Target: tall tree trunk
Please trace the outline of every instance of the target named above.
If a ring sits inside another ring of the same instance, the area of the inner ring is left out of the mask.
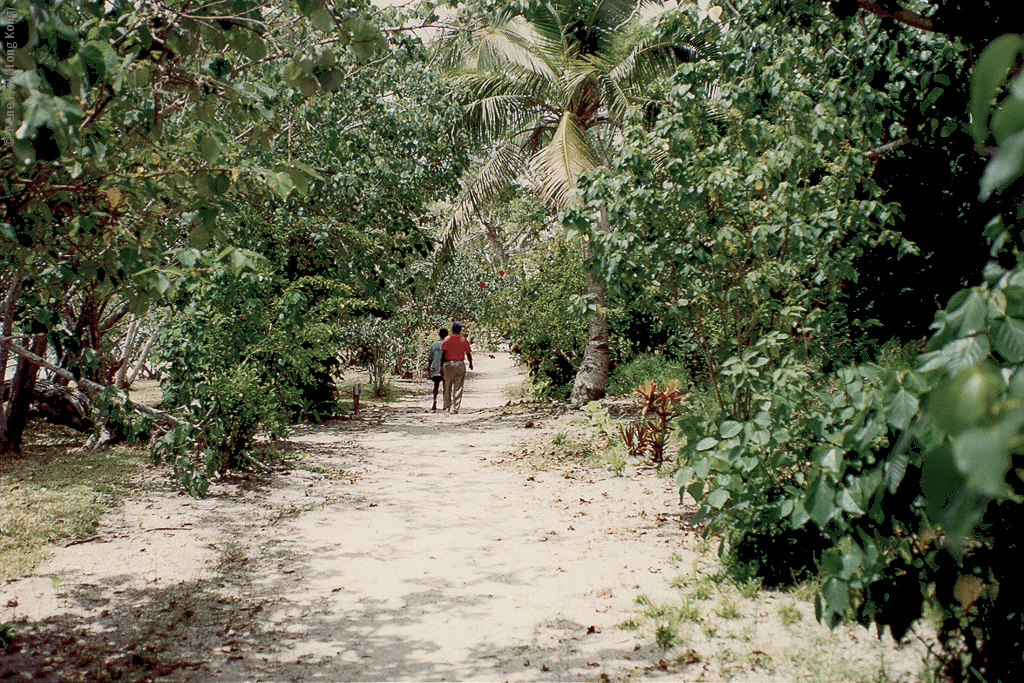
[[[16,369],[5,409],[0,420],[0,453],[21,452],[24,431],[27,424],[30,405],[33,400],[36,381],[40,365],[24,358],[20,358]],[[33,339],[31,351],[38,356],[44,356],[47,345],[47,338],[45,334],[37,334]]]
[[[588,271],[586,278],[588,292],[597,308],[588,326],[588,339],[583,358],[576,375],[570,395],[570,405],[576,410],[589,402],[605,396],[608,382],[610,363],[609,330],[606,309],[605,289],[602,283],[594,281]],[[598,218],[598,229],[606,233],[610,228],[607,210],[601,209]],[[582,244],[584,261],[589,260],[590,251],[587,243]]]

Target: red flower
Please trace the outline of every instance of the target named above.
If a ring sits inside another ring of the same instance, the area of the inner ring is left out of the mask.
[[[498,274],[500,275],[498,276],[503,276],[505,275],[505,271],[503,270],[499,270]]]
[[[481,289],[485,288],[486,286],[485,282],[481,281],[478,284]]]

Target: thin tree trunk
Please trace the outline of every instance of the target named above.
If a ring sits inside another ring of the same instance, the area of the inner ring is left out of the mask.
[[[589,272],[586,277],[588,295],[596,306],[596,310],[588,326],[588,339],[583,358],[576,375],[570,397],[571,408],[577,409],[589,402],[599,399],[605,395],[608,382],[610,363],[609,330],[606,309],[605,289],[602,283],[594,281]],[[598,229],[606,233],[611,228],[606,209],[601,209],[598,219]],[[585,242],[582,246],[584,260],[588,260],[590,251],[588,246]]]
[[[114,377],[113,385],[119,389],[124,388],[127,370],[130,363],[138,327],[140,323],[139,319],[136,315],[131,321],[127,332],[122,351]]]
[[[29,411],[34,395],[34,389],[40,366],[24,357],[19,360],[11,386],[7,407],[0,425],[0,453],[20,452],[22,447],[24,432],[27,425]],[[38,334],[33,338],[31,352],[40,358],[46,352],[47,338],[45,334]]]
[[[154,332],[147,340],[134,364],[134,368],[131,375],[127,380],[126,385],[129,387],[133,385],[139,373],[144,367],[151,348],[156,338],[156,334]]]
[[[13,274],[5,296],[0,308],[0,318],[2,318],[2,327],[0,327],[0,334],[6,337],[10,336],[13,331],[14,303],[21,291],[22,275],[21,269],[16,269]],[[7,366],[9,359],[9,352],[5,349],[0,349],[0,383],[6,381]]]
[[[21,357],[39,366],[47,368],[57,376],[69,381],[74,379],[73,374],[69,371],[51,364],[39,355],[16,344],[9,338],[0,338],[0,345]],[[146,413],[156,418],[159,423],[173,427],[182,424],[176,417],[165,411],[155,409],[140,403],[133,403],[134,410]],[[94,392],[103,392],[107,387],[83,377],[76,381],[80,388]],[[45,351],[45,335],[43,335],[43,351]]]
[[[497,260],[502,268],[508,265],[509,255],[495,229],[491,221],[481,218],[480,222],[484,230],[487,239],[491,246]]]

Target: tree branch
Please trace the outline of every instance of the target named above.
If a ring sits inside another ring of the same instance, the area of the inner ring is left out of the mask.
[[[936,32],[936,28],[932,19],[912,11],[902,8],[894,10],[887,8],[881,3],[868,0],[857,0],[859,7],[864,10],[871,13],[884,18],[888,18],[912,27],[931,32]]]
[[[863,156],[870,158],[877,158],[906,144],[910,143],[911,141],[909,137],[904,135],[897,139],[875,148],[862,152]]]
[[[75,381],[80,386],[89,390],[102,392],[108,387],[84,378],[76,379],[71,372],[50,363],[40,356],[14,342],[19,337],[0,337],[0,346],[42,367],[46,368],[57,375],[70,381]],[[182,423],[167,412],[155,409],[140,403],[132,402],[133,408],[138,411],[146,413],[168,425],[177,426]]]

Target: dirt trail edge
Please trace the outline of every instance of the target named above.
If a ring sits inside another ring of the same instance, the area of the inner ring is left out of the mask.
[[[0,657],[3,679],[177,681],[535,681],[697,679],[779,680],[768,648],[795,643],[847,659],[870,657],[875,672],[880,652],[847,635],[839,647],[782,628],[775,610],[763,602],[742,607],[743,615],[718,628],[740,643],[735,651],[708,639],[664,653],[654,642],[652,625],[629,631],[616,626],[636,615],[638,595],[653,603],[680,604],[680,591],[669,584],[696,580],[701,572],[693,536],[685,531],[673,479],[630,467],[622,478],[605,469],[570,465],[537,471],[509,461],[509,449],[542,431],[566,426],[507,406],[503,388],[522,381],[507,354],[481,355],[469,376],[461,414],[431,413],[425,381],[422,393],[353,420],[300,428],[284,446],[300,458],[290,474],[250,475],[215,485],[204,500],[194,500],[160,484],[106,520],[95,538],[59,549],[32,577],[0,586],[0,621],[32,620],[19,652]],[[714,618],[709,604],[699,622]]]

